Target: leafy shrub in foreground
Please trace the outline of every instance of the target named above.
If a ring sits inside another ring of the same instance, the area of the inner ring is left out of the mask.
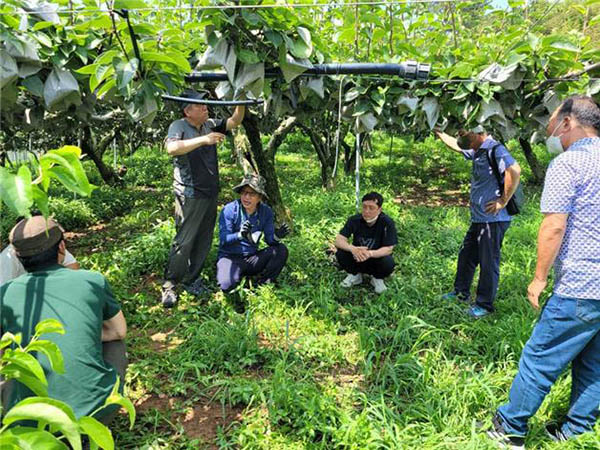
[[[119,386],[118,380],[103,406],[89,416],[83,416],[77,420],[71,407],[63,402],[47,397],[47,381],[42,367],[31,352],[41,352],[47,357],[53,370],[64,374],[63,357],[57,345],[50,341],[38,339],[42,334],[55,332],[64,335],[64,329],[61,323],[53,319],[47,319],[38,323],[35,328],[35,334],[25,347],[21,346],[22,334],[5,333],[0,340],[0,350],[4,350],[0,360],[0,374],[7,380],[11,379],[24,384],[38,396],[24,399],[12,407],[4,416],[2,422],[3,426],[0,430],[0,447],[5,450],[33,449],[42,448],[57,450],[69,449],[56,435],[62,435],[68,442],[73,450],[82,450],[81,436],[86,435],[90,438],[91,448],[114,449],[114,442],[110,429],[91,416],[105,407],[113,404],[125,407],[129,414],[131,428],[135,420],[135,410],[132,403],[118,392]],[[37,427],[20,425],[13,426],[24,421],[37,423]]]

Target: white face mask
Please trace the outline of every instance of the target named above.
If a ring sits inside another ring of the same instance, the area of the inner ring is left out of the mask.
[[[554,130],[550,136],[546,140],[546,146],[549,153],[555,155],[562,153],[565,150],[560,139],[560,136],[554,136],[554,134],[558,128],[562,125],[562,121]]]
[[[367,224],[371,224],[376,222],[379,216],[379,214],[373,218],[369,220],[364,219]]]

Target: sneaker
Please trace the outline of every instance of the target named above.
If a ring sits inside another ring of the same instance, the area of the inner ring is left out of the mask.
[[[492,418],[492,429],[487,431],[486,433],[489,438],[497,442],[500,448],[504,449],[521,450],[525,450],[525,446],[524,444],[525,440],[524,437],[512,435],[507,432],[502,425],[497,415]]]
[[[387,288],[385,284],[383,279],[378,279],[374,277],[372,277],[370,282],[374,289],[377,294],[380,294],[387,290]]]
[[[359,273],[354,275],[352,274],[348,274],[346,278],[341,282],[341,286],[347,288],[353,287],[353,286],[361,284],[363,280],[362,278],[362,274]]]
[[[176,304],[178,300],[177,295],[173,286],[164,286],[162,290],[162,297],[161,301],[164,308],[173,308]]]
[[[488,310],[477,305],[472,306],[466,310],[466,312],[470,317],[475,319],[479,319],[488,315],[492,312]]]
[[[441,295],[441,299],[445,301],[459,301],[467,303],[469,302],[469,296],[466,296],[463,294],[454,291]]]
[[[195,281],[190,284],[184,284],[183,286],[185,291],[195,296],[201,296],[206,294],[209,292],[208,288],[204,285],[203,281],[199,278],[198,277]]]
[[[551,423],[546,425],[545,430],[546,434],[549,438],[555,442],[564,442],[568,440],[568,436],[563,433],[562,428],[562,424],[555,423]]]

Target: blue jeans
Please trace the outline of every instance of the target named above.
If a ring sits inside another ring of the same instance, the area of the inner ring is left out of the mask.
[[[498,409],[499,418],[507,432],[519,436],[524,436],[527,432],[527,420],[535,414],[553,384],[568,364],[572,362],[572,384],[569,410],[562,431],[568,437],[590,431],[593,427],[599,414],[600,393],[600,300],[567,298],[553,295],[546,304],[534,329],[522,352],[519,364],[519,370],[513,382],[509,396],[509,402]]]

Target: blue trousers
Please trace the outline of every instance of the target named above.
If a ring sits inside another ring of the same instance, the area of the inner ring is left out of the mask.
[[[288,258],[288,252],[287,248],[284,244],[281,243],[259,250],[256,254],[247,256],[223,256],[217,260],[217,281],[221,289],[226,292],[233,290],[240,282],[243,276],[248,276],[259,275],[258,284],[273,282],[281,272]]]
[[[498,286],[501,247],[504,235],[510,226],[510,222],[493,222],[491,223],[472,223],[466,234],[459,253],[456,276],[454,284],[454,291],[467,300],[470,296],[470,290],[476,268],[480,265],[480,272],[475,301],[477,305],[490,311],[494,310],[493,304]]]
[[[600,300],[566,298],[554,295],[547,302],[533,331],[523,350],[519,363],[519,370],[512,384],[509,396],[509,402],[498,409],[499,418],[506,430],[514,435],[523,436],[527,433],[527,420],[535,414],[553,384],[569,363],[572,363],[572,384],[569,410],[561,431],[568,437],[590,431],[598,418],[600,399]]]

